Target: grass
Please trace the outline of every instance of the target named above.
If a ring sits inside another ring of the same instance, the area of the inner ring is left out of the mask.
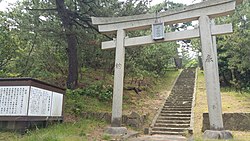
[[[102,140],[111,140],[112,138],[110,135],[106,134],[105,133],[102,137]]]
[[[223,88],[221,89],[222,103],[222,110],[224,113],[229,112],[250,112],[250,93],[243,93],[237,92],[234,90],[230,88]],[[207,112],[208,112],[207,102],[205,84],[204,75],[202,71],[198,71],[197,89],[196,98],[195,115],[194,133],[194,137],[196,141],[202,141],[202,134],[201,130],[202,126],[202,113]],[[234,141],[249,141],[250,139],[250,132],[236,131],[231,131],[234,136]]]
[[[39,129],[28,131],[28,133],[23,136],[17,133],[3,132],[0,133],[0,140],[7,141],[87,141],[91,140],[92,141],[97,140],[97,136],[90,135],[93,131],[97,130],[106,126],[106,124],[107,123],[94,120],[81,119],[80,121],[73,123],[67,123],[51,125],[47,128]]]

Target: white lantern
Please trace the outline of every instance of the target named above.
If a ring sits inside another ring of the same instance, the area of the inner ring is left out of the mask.
[[[156,23],[152,25],[152,36],[153,40],[161,40],[165,38],[164,30],[165,26],[164,28],[164,23]]]

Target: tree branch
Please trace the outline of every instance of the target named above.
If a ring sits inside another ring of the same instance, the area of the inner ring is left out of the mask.
[[[58,8],[53,8],[49,9],[51,8],[47,9],[35,9],[25,8],[26,10],[37,11],[56,11],[57,9]]]

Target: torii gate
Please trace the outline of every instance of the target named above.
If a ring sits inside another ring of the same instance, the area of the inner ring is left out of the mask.
[[[116,134],[123,134],[127,132],[126,127],[121,127],[122,117],[123,86],[124,71],[125,49],[127,47],[165,42],[171,41],[188,39],[200,37],[202,46],[202,56],[205,73],[206,87],[210,125],[210,129],[208,134],[223,130],[222,110],[218,69],[216,41],[213,40],[213,36],[231,33],[233,32],[232,28],[232,24],[214,25],[211,21],[211,19],[216,17],[225,16],[234,12],[236,5],[241,3],[243,0],[211,0],[188,6],[180,10],[167,11],[160,13],[156,16],[155,14],[148,14],[120,17],[92,17],[92,23],[98,26],[100,32],[105,33],[116,33],[117,35],[116,40],[110,41],[102,42],[102,49],[109,49],[116,48],[115,57],[114,88],[113,93],[112,116],[111,127],[107,130],[111,133]],[[126,31],[148,29],[154,24],[157,18],[166,25],[171,25],[171,24],[187,22],[198,20],[199,22],[199,28],[191,30],[165,33],[163,40],[154,40],[151,35],[138,37],[128,38],[126,36]]]

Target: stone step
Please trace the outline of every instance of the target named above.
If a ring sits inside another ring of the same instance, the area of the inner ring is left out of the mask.
[[[192,103],[192,101],[190,100],[180,101],[182,100],[166,100],[165,104],[183,104]]]
[[[193,94],[193,89],[194,87],[190,88],[189,90],[189,88],[181,90],[172,90],[170,94],[170,95],[181,96],[189,96]]]
[[[186,78],[180,77],[182,79],[177,80],[177,83],[175,84],[180,85],[183,86],[181,88],[184,86],[188,85],[193,84],[194,79],[190,78]],[[184,84],[186,85],[183,85]]]
[[[167,123],[156,123],[154,127],[164,127],[177,128],[186,128],[190,127],[190,124],[181,124],[171,123],[165,124]]]
[[[180,99],[178,98],[187,99],[191,99],[193,97],[191,96],[185,96],[179,95],[175,95],[167,98],[170,99]]]
[[[193,104],[190,102],[188,103],[165,103],[164,106],[169,106],[174,107],[177,106],[175,107],[182,106],[191,106]]]
[[[191,111],[161,111],[161,113],[165,113],[174,114],[191,114]]]
[[[177,105],[188,105],[189,103],[189,105],[193,102],[189,101],[185,101],[179,102],[181,101],[174,101],[176,102],[172,101],[174,102],[167,102],[163,105],[170,105],[168,104]]]
[[[170,97],[166,99],[169,100],[192,100],[194,98],[192,96],[188,97],[181,97],[175,96],[177,97]]]
[[[186,91],[182,91],[184,90],[188,90],[190,92],[194,90],[193,87],[194,89],[194,85],[185,86],[181,85],[177,85],[179,84],[177,83],[178,84],[173,87],[173,91],[171,92],[179,91],[188,92]],[[184,85],[185,85],[185,84],[184,83]]]
[[[191,111],[191,108],[185,108],[173,107],[169,108],[171,107],[165,107],[161,110],[168,111]]]
[[[174,84],[176,84],[173,88],[175,89],[173,90],[178,90],[189,89],[193,87],[194,87],[194,82],[189,82],[191,81],[187,82],[184,82],[184,83],[176,81],[178,82]]]
[[[193,90],[194,86],[195,85],[189,85],[188,83],[188,87],[186,84],[186,86],[180,85],[179,86],[177,82],[177,86],[176,84],[173,88],[173,91],[172,92],[180,91],[187,92],[192,92],[194,89]],[[183,91],[183,90],[187,90],[188,91]],[[190,83],[190,82],[189,81],[189,83]],[[183,88],[180,88],[181,87]]]
[[[191,114],[191,111],[176,111],[178,110],[173,111],[169,110],[171,111],[167,110],[162,110],[160,114]]]
[[[167,103],[165,104],[164,105],[164,106],[169,107],[191,107],[192,105],[192,103],[181,104],[175,103],[176,104],[171,103]]]
[[[192,99],[167,99],[166,102],[174,103],[179,102],[192,102]]]
[[[175,109],[167,107],[167,108],[162,109],[161,113],[170,113],[168,112],[176,113],[187,112],[191,112],[191,109],[190,108],[186,110],[183,110]]]
[[[189,100],[193,98],[193,96],[186,96],[188,97],[184,96],[186,97],[178,96],[177,95],[173,97],[169,97],[166,99],[171,99],[175,100],[179,99],[186,100],[184,99]]]
[[[180,99],[177,98],[175,99],[167,99],[166,102],[181,102],[188,101],[192,102],[193,99],[186,99],[178,98]]]
[[[158,119],[156,122],[156,123],[160,123],[171,124],[190,124],[190,121],[188,120],[162,120]]]
[[[190,99],[177,98],[173,99],[169,98],[171,99],[167,99],[166,102],[177,101],[192,101],[191,97]]]
[[[190,109],[190,108],[185,108],[185,107],[191,107],[191,105],[187,105],[186,103],[185,105],[177,105],[176,103],[175,105],[164,105],[163,110],[169,111],[168,109],[172,109],[173,111],[178,111],[178,110],[173,110],[173,108],[177,108],[180,107],[181,108],[183,106],[184,107],[184,109]],[[180,111],[183,111],[183,110],[180,110]],[[183,109],[183,108],[182,108]],[[171,111],[171,110],[170,111]]]
[[[192,82],[196,79],[194,78],[188,77],[184,77],[180,76],[179,78],[182,78],[178,80],[178,82],[182,82],[187,83],[188,82]]]
[[[154,135],[184,135],[184,132],[174,132],[160,131],[152,131],[151,134]]]
[[[191,95],[189,96],[176,95],[168,97],[168,99],[180,99],[178,98],[187,99],[191,99],[193,97]]]
[[[190,87],[188,87],[186,88],[180,89],[176,87],[177,88],[173,88],[173,90],[172,90],[170,95],[175,95],[175,94],[183,96],[191,96],[189,95],[193,94],[194,88],[194,86]]]
[[[190,110],[191,106],[192,105],[164,105],[163,109],[164,108],[189,108]]]
[[[174,96],[176,97],[169,97],[168,100],[181,100],[179,99],[184,100],[192,100],[193,98],[193,96],[184,97],[178,96]]]
[[[183,131],[188,130],[188,128],[177,128],[163,127],[153,127],[152,131],[167,131],[180,132],[185,132]]]
[[[190,118],[191,117],[177,117],[173,116],[169,117],[171,116],[166,117],[164,116],[159,116],[158,119],[161,120],[188,120],[189,122]]]
[[[194,89],[193,85],[192,87],[188,87],[186,88],[180,89],[176,87],[177,88],[173,88],[173,91],[172,89],[171,94],[176,94],[184,96],[188,96],[192,94],[193,94]]]
[[[177,90],[188,89],[193,88],[194,87],[194,83],[191,81],[187,82],[183,81],[185,82],[179,82],[177,81],[176,85],[173,87]],[[178,88],[179,89],[177,89],[177,88]]]
[[[168,116],[173,117],[191,117],[191,114],[180,114],[166,113],[161,113],[160,116],[163,116],[170,117]]]
[[[187,82],[191,81],[191,82],[196,78],[192,78],[192,77],[193,76],[189,77],[184,76],[186,77],[181,76],[178,78],[182,78],[177,81],[180,82]]]

